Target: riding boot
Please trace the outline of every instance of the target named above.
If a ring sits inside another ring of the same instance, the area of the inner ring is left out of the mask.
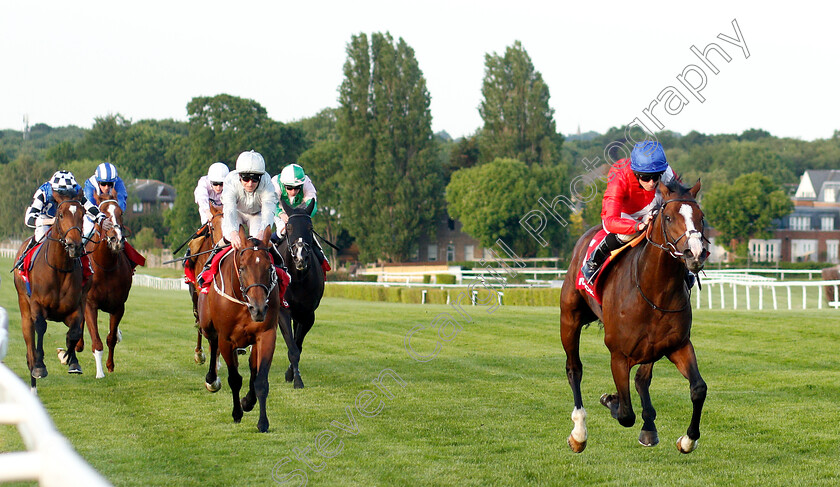
[[[330,270],[330,266],[319,241],[317,238],[313,237],[313,241],[315,242],[314,250],[317,257],[321,266],[325,273],[325,275],[327,270]]]
[[[209,270],[212,264],[213,259],[220,251],[229,246],[229,244],[226,239],[222,239],[220,242],[215,245],[202,270],[197,277],[197,283],[199,288],[203,288],[206,284],[203,279],[204,273]]]
[[[270,249],[270,253],[274,261],[274,266],[283,268],[284,270],[287,269],[284,259],[278,248],[279,243],[277,243],[272,239]]]
[[[22,271],[23,269],[23,263],[28,252],[38,243],[34,237],[28,242],[26,249],[22,252],[18,261],[14,265],[13,269],[18,269]]]
[[[595,278],[604,262],[606,261],[612,251],[620,247],[623,243],[613,234],[608,234],[604,239],[592,253],[589,259],[583,265],[581,270],[584,278],[589,284],[593,283]]]

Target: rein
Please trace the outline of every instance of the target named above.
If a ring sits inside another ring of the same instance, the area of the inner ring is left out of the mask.
[[[74,229],[78,231],[80,235],[84,238],[82,229],[77,226],[74,226],[65,231],[63,235],[59,238],[52,237],[52,234],[57,225],[53,224],[45,236],[46,240],[47,240],[44,251],[44,259],[48,266],[54,270],[65,273],[69,273],[74,271],[76,267],[76,262],[80,257],[72,258],[67,256],[71,263],[71,267],[68,269],[64,269],[53,266],[49,261],[48,256],[48,251],[50,242],[54,241],[58,242],[65,247],[65,253],[67,244],[66,240],[66,236]],[[68,200],[59,204],[56,213],[57,216],[61,206],[75,202],[81,204],[78,200]]]
[[[241,274],[238,268],[237,257],[242,255],[246,251],[266,251],[269,255],[269,260],[271,260],[269,249],[262,247],[255,246],[242,249],[234,254],[234,266],[239,284],[240,292],[245,300],[250,300],[246,292],[254,287],[261,287],[266,290],[267,300],[273,290],[277,284],[277,274],[272,264],[270,269],[271,279],[270,286],[260,283],[252,284],[246,287],[242,287],[242,281]],[[243,306],[247,307],[249,303],[238,299],[225,291],[225,283],[223,277],[221,280],[221,289],[219,286],[215,277],[213,283],[215,291],[221,296],[230,301]],[[225,255],[223,259],[228,258]]]

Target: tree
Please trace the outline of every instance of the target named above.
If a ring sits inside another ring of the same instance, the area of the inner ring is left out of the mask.
[[[110,114],[103,117],[96,117],[93,126],[79,143],[76,148],[76,152],[80,158],[87,158],[96,160],[113,162],[122,150],[122,146],[121,142],[123,133],[128,130],[131,125],[131,121],[118,114]]]
[[[554,165],[546,166],[528,166],[523,162],[512,159],[497,159],[489,163],[456,171],[446,189],[446,199],[450,216],[461,221],[465,232],[477,239],[485,247],[492,247],[500,237],[521,256],[534,256],[542,246],[520,225],[520,220],[533,210],[540,195],[549,201],[562,190],[561,182],[565,179],[564,167]],[[548,222],[543,237],[557,247],[561,246],[566,239],[567,231],[560,223],[552,220]],[[564,219],[568,217],[569,211],[564,211]]]
[[[483,100],[478,109],[484,122],[480,143],[482,160],[486,162],[501,157],[518,159],[529,165],[559,162],[563,136],[556,132],[553,109],[549,105],[549,90],[540,73],[536,71],[530,57],[517,40],[502,56],[495,54],[485,54],[485,73],[482,90]]]
[[[718,185],[702,198],[707,221],[720,233],[720,241],[725,244],[732,242],[743,243],[754,237],[766,238],[770,235],[773,227],[773,220],[781,218],[793,211],[793,204],[781,188],[768,177],[758,171],[740,176],[733,181],[731,185]]]
[[[441,167],[436,157],[431,125],[430,98],[423,75],[414,56],[414,51],[401,38],[395,43],[390,34],[373,33],[369,44],[366,34],[353,36],[347,47],[348,56],[344,66],[345,78],[340,87],[337,124],[343,161],[342,216],[345,220],[345,226],[357,240],[363,260],[382,258],[397,261],[407,259],[420,236],[431,233],[442,205]]]

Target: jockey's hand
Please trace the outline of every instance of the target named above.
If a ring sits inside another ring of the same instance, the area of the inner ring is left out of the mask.
[[[649,214],[644,217],[642,222],[639,225],[639,231],[643,231],[648,225],[652,218],[652,215]]]
[[[234,250],[240,250],[242,247],[242,242],[240,238],[239,233],[235,231],[233,231],[228,234],[226,238],[231,244]]]
[[[289,216],[284,212],[278,215],[281,220],[283,221],[284,225],[288,223]]]
[[[109,219],[104,219],[102,222],[102,230],[108,232],[106,231],[110,231],[114,227],[113,222]]]

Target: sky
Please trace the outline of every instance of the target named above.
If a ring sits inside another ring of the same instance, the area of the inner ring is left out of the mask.
[[[840,106],[840,30],[830,2],[752,2],[708,0],[703,2],[581,2],[509,0],[403,2],[399,1],[162,1],[126,2],[104,1],[1,1],[0,10],[0,129],[22,129],[24,115],[32,125],[91,127],[95,118],[115,113],[133,121],[169,118],[186,121],[186,104],[194,97],[225,93],[258,101],[275,121],[290,122],[314,115],[323,108],[337,107],[347,44],[354,34],[387,31],[413,48],[431,96],[432,128],[459,137],[472,134],[483,124],[478,111],[486,54],[501,53],[519,39],[549,87],[557,130],[565,135],[590,131],[601,132],[640,119],[651,130],[656,126],[643,111],[647,110],[665,129],[678,132],[735,133],[758,127],[778,136],[811,140],[830,137],[840,125],[836,112]],[[692,45],[702,52],[714,42],[730,57],[729,63],[713,51],[707,55],[717,75],[692,52]],[[702,86],[704,78],[693,66],[705,74],[705,85],[694,95],[677,79],[680,74],[689,85]],[[738,39],[732,20],[738,24],[742,48],[719,38],[719,34]]]

